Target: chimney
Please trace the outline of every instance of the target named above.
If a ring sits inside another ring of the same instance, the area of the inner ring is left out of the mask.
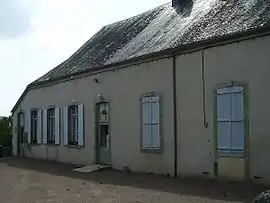
[[[185,7],[190,3],[191,3],[191,0],[172,0],[172,7],[179,9],[181,9]]]

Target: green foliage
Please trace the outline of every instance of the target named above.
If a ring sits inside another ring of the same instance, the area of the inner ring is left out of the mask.
[[[9,133],[8,124],[8,118],[4,117],[5,118],[0,119],[0,145],[5,146],[11,146],[12,144],[12,137]]]

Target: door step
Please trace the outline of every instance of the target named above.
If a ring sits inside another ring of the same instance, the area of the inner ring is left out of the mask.
[[[107,168],[111,168],[111,166],[107,165],[94,164],[94,165],[85,166],[80,168],[73,169],[73,171],[77,172],[88,173],[89,173],[102,170]]]

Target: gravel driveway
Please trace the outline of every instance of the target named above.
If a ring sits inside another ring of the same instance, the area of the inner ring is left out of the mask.
[[[183,178],[175,179],[163,176],[154,175],[123,172],[107,169],[103,171],[85,174],[72,172],[72,165],[26,159],[13,158],[11,159],[4,159],[0,160],[0,202],[7,203],[52,202],[62,202],[69,203],[78,202],[109,203],[114,202],[137,203],[142,203],[153,202],[157,203],[164,202],[168,203],[207,202],[211,203],[220,202],[251,202],[255,195],[264,190],[264,188],[250,184],[244,183],[230,183],[220,182],[212,180]]]

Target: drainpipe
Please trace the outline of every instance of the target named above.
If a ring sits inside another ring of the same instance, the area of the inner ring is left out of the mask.
[[[178,151],[177,146],[178,148],[177,131],[177,99],[176,82],[176,57],[177,56],[173,55],[173,117],[174,117],[173,121],[174,139],[174,177],[177,177],[178,159]]]
[[[202,88],[202,94],[203,110],[203,124],[205,128],[208,128],[208,124],[206,116],[206,103],[205,86],[205,63],[204,50],[202,50],[201,53],[201,72]]]

